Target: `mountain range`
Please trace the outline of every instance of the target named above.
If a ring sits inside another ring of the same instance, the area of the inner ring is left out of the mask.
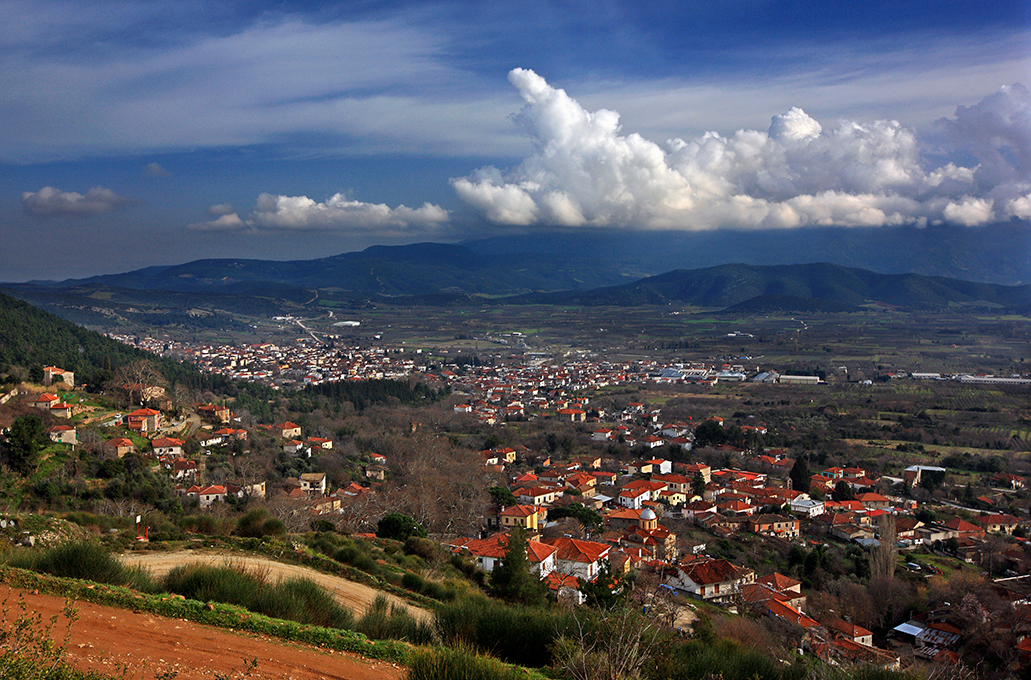
[[[135,315],[142,322],[228,324],[231,314],[270,316],[315,307],[326,300],[352,307],[384,303],[418,305],[546,304],[605,305],[678,304],[746,313],[778,311],[846,311],[869,305],[930,309],[974,305],[1021,312],[1031,306],[1031,225],[1014,221],[988,231],[941,225],[924,229],[815,229],[775,232],[598,232],[509,235],[458,244],[425,243],[400,246],[384,246],[307,261],[212,259],[75,280],[0,285],[6,292],[80,323],[104,326],[104,317]]]

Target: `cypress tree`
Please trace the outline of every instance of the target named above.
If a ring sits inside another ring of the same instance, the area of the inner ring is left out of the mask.
[[[517,602],[532,604],[542,601],[545,594],[545,586],[530,570],[530,564],[526,554],[527,544],[525,531],[520,527],[514,527],[508,536],[508,545],[502,562],[493,569],[490,580],[491,588],[497,596]]]

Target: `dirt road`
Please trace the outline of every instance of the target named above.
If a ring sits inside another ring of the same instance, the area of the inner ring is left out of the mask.
[[[78,668],[94,670],[127,680],[152,680],[158,677],[173,677],[177,680],[211,680],[217,676],[240,679],[252,659],[257,663],[246,677],[255,680],[402,680],[405,668],[395,664],[258,635],[234,632],[177,619],[172,619],[79,601],[75,606],[79,618],[71,625],[64,661]],[[65,603],[63,598],[0,586],[0,599],[9,607],[8,626],[22,613],[19,603],[23,601],[26,613],[40,613],[43,623],[62,613]],[[61,615],[50,637],[60,643],[67,632],[67,620]]]
[[[333,595],[337,600],[360,616],[370,607],[378,595],[385,595],[393,605],[404,607],[420,620],[430,621],[433,615],[426,610],[412,605],[397,597],[367,586],[301,566],[285,564],[268,559],[244,554],[195,552],[194,550],[158,553],[127,553],[119,556],[128,565],[143,565],[156,577],[163,576],[176,566],[196,562],[218,565],[231,564],[268,572],[273,578],[282,579],[293,577],[306,577],[316,582]]]

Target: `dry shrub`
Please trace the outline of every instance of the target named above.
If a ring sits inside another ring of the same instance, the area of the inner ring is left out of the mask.
[[[717,638],[734,640],[743,647],[751,649],[772,655],[778,644],[777,640],[760,620],[754,620],[741,616],[718,617],[713,620]]]

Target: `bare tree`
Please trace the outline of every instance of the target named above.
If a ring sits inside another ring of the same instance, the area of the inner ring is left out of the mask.
[[[655,624],[640,616],[635,609],[623,605],[604,612],[601,621],[595,626],[584,616],[574,612],[574,630],[571,635],[560,639],[556,645],[556,655],[561,665],[574,680],[634,680],[641,677],[644,667],[652,657],[659,640]]]
[[[870,562],[871,566],[871,579],[884,578],[893,578],[898,562],[898,552],[896,522],[895,515],[885,514],[880,517],[879,528],[879,544],[872,549]]]
[[[642,605],[649,618],[653,619],[659,625],[666,628],[673,628],[684,609],[676,591],[663,585],[659,573],[653,570],[641,570],[635,578],[633,599]]]
[[[190,407],[195,403],[195,395],[192,390],[180,383],[176,383],[172,390],[171,399],[173,406],[177,412],[181,413]]]
[[[152,361],[145,359],[140,359],[124,365],[117,370],[115,378],[115,388],[125,394],[130,405],[141,405],[154,395],[154,388],[158,387],[165,383],[165,379],[157,369]]]

